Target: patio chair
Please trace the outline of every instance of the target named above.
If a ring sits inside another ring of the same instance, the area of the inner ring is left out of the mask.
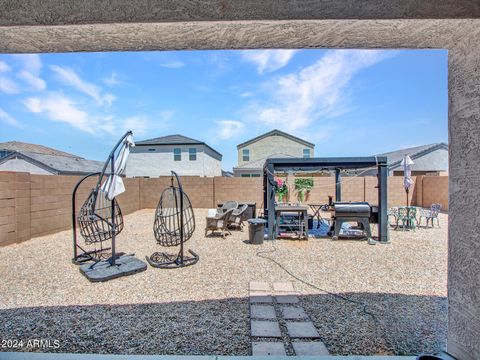
[[[248,219],[245,218],[246,211],[248,208],[248,204],[245,204],[240,207],[236,209],[234,209],[228,221],[228,227],[234,226],[240,228],[242,231],[244,226],[243,222]]]
[[[398,215],[396,223],[396,228],[398,228],[400,222],[402,222],[402,230],[410,229],[415,230],[415,225],[417,221],[416,218],[416,207],[401,207],[399,208],[398,209]]]
[[[439,223],[439,219],[438,216],[441,209],[441,205],[439,204],[432,204],[430,208],[430,209],[419,208],[419,218],[417,224],[419,226],[421,225],[421,221],[423,217],[424,219],[425,217],[426,223],[425,227],[428,228],[429,221],[430,221],[432,225],[432,229],[434,226],[434,219],[438,220],[437,221],[437,226],[440,227]]]
[[[228,226],[229,220],[234,209],[231,208],[227,210],[222,214],[218,214],[214,217],[207,217],[206,220],[205,235],[207,237],[208,231],[212,231],[212,233],[216,231],[220,231],[224,239],[227,232],[231,234],[229,230],[228,231]]]
[[[188,196],[183,190],[179,177],[174,171],[171,171],[171,186],[165,189],[162,193],[156,209],[153,228],[154,234],[158,244],[165,247],[173,247],[180,246],[178,254],[169,254],[165,252],[155,252],[149,257],[145,258],[151,266],[158,268],[176,268],[183,267],[195,264],[199,260],[199,256],[191,250],[188,250],[191,256],[184,255],[184,243],[191,238],[195,230],[195,220],[193,208],[190,200]]]
[[[217,209],[217,216],[225,213],[227,210],[232,209],[237,209],[238,207],[238,202],[236,201],[225,201],[220,209]]]
[[[387,216],[388,222],[392,216],[393,217],[395,225],[398,226],[398,207],[392,207],[388,209],[387,214]]]

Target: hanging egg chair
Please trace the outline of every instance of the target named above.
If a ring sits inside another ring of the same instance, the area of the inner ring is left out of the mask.
[[[189,250],[190,256],[185,256],[183,246],[183,244],[191,238],[195,229],[195,219],[192,204],[187,194],[183,192],[180,180],[177,174],[172,171],[171,182],[171,186],[165,189],[162,193],[155,212],[153,231],[158,244],[164,247],[171,247],[180,246],[179,254],[170,254],[163,252],[155,252],[151,256],[146,258],[151,266],[161,268],[174,268],[183,267],[195,264],[199,258],[193,251]]]
[[[73,191],[72,198],[72,220],[74,247],[74,255],[72,262],[78,265],[88,261],[98,261],[111,258],[114,263],[117,256],[122,254],[114,254],[115,250],[114,238],[124,229],[124,223],[122,213],[119,204],[115,198],[109,199],[108,194],[104,187],[109,180],[111,174],[115,174],[115,168],[125,155],[125,147],[130,147],[129,142],[133,133],[129,131],[120,139],[111,152],[104,165],[101,172],[91,173],[81,179],[76,185]],[[81,207],[78,213],[76,213],[76,201],[77,191],[85,180],[96,177],[95,185],[91,190],[88,196]],[[77,235],[77,226],[83,239],[82,243]],[[110,169],[110,175],[105,173]]]

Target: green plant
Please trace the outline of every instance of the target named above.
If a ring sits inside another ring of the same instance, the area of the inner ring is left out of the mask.
[[[288,188],[286,184],[286,182],[279,178],[276,178],[275,181],[276,185],[275,188],[275,192],[278,197],[278,201],[281,202],[282,202],[284,198],[288,193]]]
[[[303,202],[306,194],[307,196],[313,187],[314,181],[313,183],[313,178],[296,178],[295,181],[295,190],[297,191],[300,202]]]

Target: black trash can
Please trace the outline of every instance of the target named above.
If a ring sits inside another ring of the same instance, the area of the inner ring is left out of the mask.
[[[266,222],[266,220],[262,219],[249,219],[248,221],[247,219],[249,226],[249,240],[251,244],[262,244],[264,239],[264,230]]]

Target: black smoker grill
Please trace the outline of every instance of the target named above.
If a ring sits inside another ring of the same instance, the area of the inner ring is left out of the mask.
[[[332,239],[337,240],[339,236],[343,223],[348,222],[357,222],[359,227],[366,233],[367,239],[371,240],[371,232],[369,222],[378,223],[378,207],[372,207],[366,202],[338,202],[333,204],[334,213],[333,220],[332,229],[330,229],[330,234],[333,234]]]

